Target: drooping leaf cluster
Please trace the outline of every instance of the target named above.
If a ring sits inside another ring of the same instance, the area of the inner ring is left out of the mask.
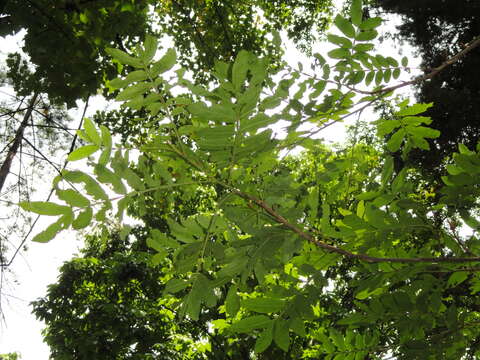
[[[429,127],[431,120],[423,114],[432,104],[400,102],[393,110],[393,116],[374,122],[381,148],[357,139],[343,151],[328,150],[315,135],[328,125],[361,113],[378,101],[386,101],[395,87],[388,87],[408,64],[378,52],[371,42],[376,37],[381,18],[363,19],[362,2],[353,0],[348,18],[338,15],[334,21],[338,32],[327,39],[337,47],[326,55],[315,54],[320,76],[310,75],[301,69],[285,69],[272,77],[267,59],[241,50],[233,63],[218,61],[212,74],[217,80],[215,88],[193,84],[176,65],[175,50],[169,49],[155,59],[156,39],[149,36],[135,57],[114,49],[107,51],[116,61],[136,68],[126,76],[109,81],[109,86],[118,90],[117,100],[133,110],[143,110],[160,120],[160,126],[150,129],[139,149],[142,154],[134,161],[129,148],[112,143],[107,128],[97,129],[89,120],[80,134],[87,144],[69,155],[72,161],[87,158],[94,174],[68,169],[55,179],[56,192],[62,203],[21,203],[24,209],[57,217],[57,221],[34,239],[47,242],[64,228],[85,228],[91,223],[104,224],[114,215],[121,224],[124,211],[139,218],[148,217],[146,244],[154,251],[150,264],[161,267],[165,282],[164,299],[173,300],[178,318],[199,321],[207,314],[219,314],[212,322],[213,332],[237,341],[245,336],[255,339],[253,358],[269,358],[269,351],[282,351],[293,358],[349,360],[380,359],[392,355],[399,359],[473,359],[479,356],[477,325],[480,319],[476,295],[480,289],[477,264],[480,260],[478,209],[480,147],[459,146],[441,186],[435,188],[414,168],[395,169],[391,152],[400,152],[405,159],[413,149],[429,150],[429,140],[440,134]],[[190,216],[174,199],[181,195],[184,204],[203,193],[203,201]],[[272,127],[281,120],[286,133],[283,138],[274,137]],[[301,146],[305,151],[299,158],[285,157],[285,153]],[[155,227],[155,214],[162,213],[160,226]],[[464,235],[459,234],[462,220],[467,226]],[[68,192],[71,182],[80,190]]]

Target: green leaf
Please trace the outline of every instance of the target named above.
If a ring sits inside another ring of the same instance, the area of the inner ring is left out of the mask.
[[[182,319],[184,315],[188,315],[192,320],[196,321],[199,319],[199,315],[201,306],[202,299],[198,296],[197,292],[192,290],[184,299],[183,306],[183,311],[179,314]]]
[[[401,122],[398,120],[383,120],[383,119],[376,122],[377,126],[377,132],[379,137],[382,137],[390,133],[401,126]]]
[[[76,191],[71,189],[63,190],[57,189],[55,194],[59,197],[58,198],[68,203],[70,206],[83,208],[84,207],[90,206],[90,201],[85,197]]]
[[[405,136],[405,131],[402,129],[400,129],[394,133],[388,141],[387,144],[387,149],[392,152],[395,152],[399,150]]]
[[[179,292],[183,290],[189,286],[190,282],[186,280],[180,279],[175,279],[177,278],[169,280],[165,285],[164,293],[174,294]]]
[[[95,145],[86,145],[79,148],[78,148],[69,154],[67,158],[68,161],[77,161],[79,160],[87,157],[99,150],[99,146]]]
[[[289,347],[290,343],[290,338],[289,333],[288,322],[284,320],[278,320],[275,322],[274,331],[274,335],[273,337],[275,342],[279,347],[281,349],[285,352],[288,352]]]
[[[232,83],[236,90],[239,90],[245,81],[248,70],[248,62],[251,55],[246,51],[242,49],[237,56],[232,68]]]
[[[428,109],[433,106],[433,103],[418,103],[411,106],[407,106],[402,108],[401,110],[396,113],[397,116],[402,117],[420,114],[425,112]]]
[[[240,298],[237,293],[237,286],[233,285],[229,288],[225,302],[226,311],[229,317],[234,317],[237,313],[240,308]]]
[[[249,299],[242,300],[242,306],[248,310],[260,313],[269,313],[280,312],[284,308],[285,302],[283,299],[271,298],[253,298]]]
[[[232,277],[240,273],[245,269],[248,262],[248,258],[246,257],[236,257],[233,261],[227,264],[217,273],[218,278],[219,277]]]
[[[272,320],[268,317],[264,315],[256,315],[242,319],[231,326],[230,329],[233,332],[246,333],[250,332],[255,329],[261,329],[266,327],[271,326]]]
[[[272,343],[273,337],[273,326],[268,326],[260,335],[257,339],[255,344],[255,348],[254,349],[255,353],[261,353],[267,349],[270,345]]]
[[[64,215],[70,212],[70,207],[65,206],[54,203],[37,201],[35,202],[28,202],[24,201],[19,203],[20,207],[26,211],[32,212],[36,213],[40,215],[53,216]]]
[[[458,145],[460,154],[467,155],[472,155],[475,153],[469,149],[468,148],[467,146],[462,143],[461,143],[459,144]]]
[[[105,125],[100,125],[101,135],[101,143],[103,147],[111,148],[112,146],[112,138],[110,132],[107,127],[103,126]]]
[[[353,26],[348,20],[344,18],[340,15],[337,15],[334,20],[334,23],[339,30],[346,36],[349,38],[354,38],[355,36],[355,30]]]
[[[99,200],[108,200],[108,196],[103,189],[93,178],[86,174],[80,171],[65,171],[61,172],[63,177],[66,181],[77,183],[85,183],[85,189],[88,194]]]
[[[171,69],[176,63],[177,58],[176,55],[176,51],[173,49],[168,49],[164,56],[158,61],[153,64],[150,71],[152,75],[152,77],[156,77],[161,74]]]
[[[152,83],[147,83],[141,82],[143,83],[138,83],[130,86],[125,89],[117,95],[116,100],[119,101],[124,101],[133,99],[150,91],[153,85]]]
[[[141,191],[145,190],[145,186],[142,180],[132,169],[128,168],[122,172],[122,178],[124,178],[127,182],[130,187],[137,191]]]
[[[87,207],[84,211],[80,212],[79,214],[72,223],[72,225],[73,229],[77,230],[82,229],[90,225],[93,215],[93,210],[91,207]]]
[[[374,29],[379,26],[380,26],[383,20],[379,17],[374,17],[364,20],[359,26],[361,30],[370,30]]]
[[[463,211],[460,213],[462,218],[466,225],[477,231],[480,231],[480,221],[478,221],[475,217],[471,216],[468,212],[464,211]]]
[[[352,3],[350,9],[350,16],[353,24],[359,27],[362,23],[363,10],[362,9],[362,0],[352,0]]]
[[[397,193],[400,192],[405,185],[406,183],[406,179],[408,172],[407,168],[403,168],[393,181],[391,186],[393,193]]]
[[[383,77],[383,72],[379,70],[379,71],[376,72],[375,78],[375,82],[376,86],[379,86],[381,84]]]
[[[143,66],[142,62],[138,59],[129,55],[126,53],[118,49],[110,48],[106,48],[105,51],[116,60],[125,65],[130,65],[137,68],[142,68]]]
[[[325,59],[322,55],[318,53],[314,53],[313,55],[320,66],[324,66],[326,64],[326,60]]]
[[[404,56],[401,61],[401,63],[403,67],[407,67],[408,65],[408,58],[405,56]]]
[[[355,51],[366,52],[370,51],[374,49],[374,44],[369,43],[365,43],[363,44],[356,44],[353,49]]]
[[[363,71],[357,71],[359,72],[355,72],[351,78],[351,84],[356,85],[354,84],[358,84],[362,82],[365,76],[365,72]]]
[[[106,165],[110,160],[111,153],[112,147],[112,139],[109,130],[103,125],[100,126],[101,131],[102,143],[103,149],[98,161],[99,164]]]
[[[392,73],[391,74],[391,69],[386,69],[384,72],[383,78],[384,76],[384,80],[387,84],[390,81]]]
[[[365,79],[365,82],[367,86],[370,85],[370,84],[373,80],[375,76],[375,72],[373,71],[369,71]]]
[[[178,242],[173,239],[162,233],[157,229],[152,229],[150,232],[150,236],[147,240],[147,245],[153,249],[160,251],[164,250],[166,247],[173,248],[177,248],[181,245]]]
[[[378,32],[375,30],[366,30],[368,31],[363,31],[358,34],[355,38],[356,41],[370,41],[374,39],[378,36]]]
[[[98,180],[103,183],[110,184],[112,185],[114,191],[118,194],[126,194],[127,191],[120,177],[104,166],[100,164],[96,164],[94,170]]]
[[[387,184],[390,180],[393,174],[394,168],[394,164],[393,157],[389,156],[385,159],[384,165],[382,171],[381,182],[382,186],[386,186]]]
[[[110,80],[108,83],[109,86],[114,89],[120,89],[125,87],[129,84],[128,83],[125,79],[118,78],[117,78]]]
[[[387,57],[386,58],[386,59],[390,66],[395,68],[399,66],[399,64],[397,60],[394,58],[389,56]]]
[[[88,118],[84,118],[84,122],[83,127],[86,133],[89,138],[95,145],[100,146],[101,144],[101,138],[93,122]]]
[[[436,130],[437,129],[428,128],[423,126],[419,126],[413,127],[408,126],[407,129],[412,135],[418,136],[424,138],[436,138],[440,136],[440,131]]]
[[[400,69],[396,68],[398,69],[394,69],[392,74],[394,79],[398,79],[401,73]]]
[[[145,38],[144,49],[145,49],[143,55],[142,53],[141,59],[145,64],[149,63],[153,58],[157,50],[158,46],[158,42],[157,37],[149,34],[147,34]]]
[[[337,48],[339,49],[335,49],[327,53],[330,58],[339,59],[348,58],[352,55],[350,55],[350,51],[347,49],[341,48]]]
[[[130,72],[127,76],[123,82],[126,84],[121,87],[125,87],[125,85],[129,84],[136,82],[143,81],[147,79],[148,79],[148,75],[146,71],[142,70],[135,70],[137,71]]]
[[[82,11],[79,15],[79,19],[81,23],[87,24],[89,21],[87,14],[83,12]]]
[[[65,228],[65,221],[64,217],[62,217],[59,219],[54,223],[50,225],[43,231],[36,235],[32,240],[32,241],[37,242],[44,243],[48,242],[54,238],[57,234]]]
[[[346,349],[346,345],[344,339],[344,337],[340,332],[333,328],[330,328],[329,331],[330,338],[331,338],[335,346],[341,351],[345,351]]]
[[[328,41],[334,44],[342,46],[342,47],[351,48],[353,44],[352,43],[348,38],[343,37],[332,34],[328,34],[327,37]]]
[[[304,337],[306,336],[306,332],[304,320],[300,318],[297,317],[290,321],[290,327],[294,333],[295,332],[298,335],[302,337]]]
[[[456,286],[468,279],[469,273],[465,271],[457,271],[459,272],[454,272],[449,278],[447,283],[448,287],[451,287]]]

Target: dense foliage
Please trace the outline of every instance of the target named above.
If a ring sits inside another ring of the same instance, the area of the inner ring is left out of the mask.
[[[110,45],[131,53],[135,53],[134,42],[143,39],[146,33],[153,33],[159,26],[160,34],[172,37],[181,55],[182,64],[192,70],[199,81],[206,81],[206,71],[213,67],[215,59],[233,60],[240,49],[250,50],[260,54],[268,54],[278,57],[267,35],[273,28],[286,30],[289,36],[301,47],[308,49],[316,30],[324,31],[330,20],[332,5],[330,0],[314,1],[310,0],[244,1],[197,1],[185,0],[171,1],[105,0],[97,1],[63,0],[54,2],[46,0],[7,0],[0,3],[0,36],[10,35],[26,29],[23,52],[28,55],[30,63],[18,53],[10,54],[8,62],[8,74],[18,95],[29,95],[37,91],[46,92],[52,102],[74,106],[75,100],[95,94],[105,79],[122,72],[122,67],[111,63],[103,50]],[[29,63],[36,67],[33,73]],[[264,15],[263,19],[258,15],[259,11]]]
[[[453,153],[456,149],[459,142],[473,147],[480,139],[480,106],[477,100],[480,95],[480,84],[478,80],[480,76],[480,48],[471,51],[469,56],[453,64],[429,81],[417,84],[417,99],[421,102],[434,102],[436,106],[429,109],[426,114],[433,119],[432,127],[441,131],[441,135],[431,142],[438,151],[428,152],[413,152],[409,159],[414,163],[419,164],[424,171],[439,174],[437,170],[444,157]],[[376,4],[385,11],[401,15],[402,21],[397,36],[408,41],[415,46],[422,59],[422,68],[431,71],[462,50],[469,42],[480,34],[480,1],[462,1],[458,3],[451,1],[420,0],[408,1],[377,0]]]
[[[161,267],[162,300],[173,304],[178,321],[198,321],[213,313],[210,331],[236,342],[246,336],[255,341],[250,358],[272,358],[268,351],[281,352],[288,358],[351,360],[380,359],[390,356],[400,359],[476,359],[480,354],[478,332],[480,279],[476,265],[480,260],[478,208],[480,161],[480,147],[458,146],[440,186],[434,186],[413,167],[395,168],[392,153],[400,152],[404,160],[413,149],[429,150],[429,139],[438,138],[439,132],[429,127],[431,119],[423,114],[434,105],[430,103],[411,104],[391,98],[394,90],[409,83],[388,84],[398,78],[409,63],[377,52],[372,42],[376,37],[381,18],[363,18],[361,0],[354,0],[348,18],[335,16],[336,33],[327,37],[336,47],[328,53],[328,60],[316,53],[315,76],[301,69],[277,68],[273,74],[268,57],[259,57],[248,51],[239,51],[233,64],[219,61],[211,74],[218,80],[209,87],[193,84],[178,65],[174,49],[163,51],[159,59],[154,58],[158,48],[157,39],[149,35],[135,57],[115,48],[106,50],[118,63],[136,68],[126,76],[110,80],[108,86],[119,91],[116,99],[132,110],[148,112],[160,124],[147,130],[135,160],[128,146],[113,144],[109,130],[86,119],[80,135],[88,144],[69,154],[70,162],[87,158],[94,175],[78,170],[66,170],[54,180],[58,202],[22,202],[23,209],[58,218],[33,240],[45,243],[65,228],[83,229],[93,223],[106,229],[113,214],[126,234],[131,229],[123,224],[124,213],[147,220],[147,244],[154,252],[149,258],[150,267]],[[345,150],[328,149],[314,135],[333,123],[361,114],[369,107],[388,100],[393,110],[391,116],[374,121],[379,146],[356,135]],[[189,215],[176,211],[199,194],[204,194],[202,205]],[[272,126],[281,120],[285,130],[285,138],[273,137]],[[285,156],[299,146],[305,150],[299,158]],[[155,226],[156,208],[163,208],[161,226]],[[465,58],[458,55],[452,62]]]
[[[82,257],[75,258],[64,264],[60,270],[61,275],[56,284],[50,285],[47,297],[33,303],[34,314],[48,325],[44,333],[45,340],[51,350],[51,357],[55,359],[90,359],[94,358],[123,359],[157,359],[161,355],[161,359],[183,359],[182,354],[193,359],[201,359],[204,346],[201,341],[201,336],[207,336],[206,327],[201,324],[175,323],[171,299],[160,299],[164,286],[159,280],[159,270],[149,266],[147,249],[137,243],[132,246],[127,239],[117,235],[109,236],[105,234],[90,239],[91,245],[84,249]]]
[[[249,1],[242,0],[212,1],[178,0],[174,1],[157,2],[155,6],[162,32],[171,36],[174,40],[176,48],[179,52],[179,60],[182,65],[189,69],[193,70],[197,80],[211,79],[207,71],[212,69],[216,60],[229,61],[234,59],[240,50],[247,50],[260,55],[269,55],[271,59],[279,59],[279,48],[273,46],[271,39],[271,33],[273,29],[284,30],[298,47],[308,50],[316,34],[321,33],[327,28],[330,20],[332,5],[331,0],[301,0],[287,1],[283,0],[267,1],[263,0]]]
[[[0,37],[26,29],[23,50],[29,57],[29,61],[36,67],[33,72],[27,61],[18,53],[10,54],[8,60],[9,70],[8,74],[13,82],[18,95],[27,96],[38,91],[48,94],[52,102],[74,106],[76,100],[96,93],[105,76],[114,76],[117,72],[115,66],[111,62],[101,61],[105,58],[104,47],[116,44],[124,49],[132,46],[133,40],[143,37],[148,28],[147,23],[147,12],[148,2],[140,1],[112,1],[108,0],[96,1],[75,1],[65,0],[52,2],[43,0],[7,0],[0,5]]]

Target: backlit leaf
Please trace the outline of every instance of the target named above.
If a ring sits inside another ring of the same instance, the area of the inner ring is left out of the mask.
[[[93,122],[88,118],[84,118],[84,122],[83,127],[86,133],[90,139],[95,145],[100,146],[101,144],[101,138]]]
[[[59,232],[63,230],[65,226],[63,217],[61,218],[54,223],[50,225],[43,231],[36,235],[32,240],[32,241],[37,242],[44,243],[48,242],[54,238]]]
[[[352,0],[351,6],[350,9],[350,16],[353,24],[358,26],[362,24],[362,17],[363,13],[362,6],[362,0]]]
[[[105,49],[105,51],[116,60],[118,60],[121,64],[130,65],[137,68],[142,68],[143,66],[142,62],[138,59],[129,55],[126,53],[118,49],[110,48]]]
[[[346,19],[340,15],[337,15],[334,20],[334,22],[336,26],[343,34],[349,38],[354,38],[355,36],[355,30],[352,24]]]
[[[167,51],[161,59],[153,64],[151,71],[152,76],[155,77],[171,69],[176,63],[176,53],[174,49],[168,49]]]
[[[93,215],[93,211],[91,207],[89,206],[79,213],[75,219],[73,220],[72,225],[73,229],[77,230],[82,229],[90,225]]]
[[[75,207],[86,207],[90,205],[90,201],[85,197],[76,191],[71,189],[63,190],[57,189],[55,194],[59,197],[58,198],[68,203],[70,206]]]
[[[97,145],[86,145],[79,148],[78,148],[69,154],[67,158],[68,161],[75,161],[88,157],[100,149]]]
[[[54,216],[63,215],[70,211],[70,207],[61,205],[55,203],[49,202],[36,201],[32,202],[25,202],[25,201],[18,204],[26,211],[32,212],[36,213],[40,215]]]

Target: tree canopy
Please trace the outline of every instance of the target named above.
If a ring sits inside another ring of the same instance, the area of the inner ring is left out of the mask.
[[[25,1],[10,0],[2,2],[0,9],[0,35],[4,36],[26,29],[23,50],[35,68],[33,72],[19,53],[11,54],[8,61],[9,69],[8,75],[13,81],[17,94],[25,96],[40,91],[47,94],[52,102],[62,104],[66,103],[71,107],[75,105],[75,100],[95,94],[105,76],[113,76],[117,73],[114,65],[101,59],[105,57],[104,48],[116,44],[123,49],[131,47],[135,39],[143,38],[148,28],[147,17],[148,2],[140,1],[75,1],[65,0],[59,1],[29,0]]]
[[[480,86],[478,81],[480,68],[480,49],[477,48],[460,61],[455,62],[428,81],[419,83],[416,87],[418,100],[422,102],[432,102],[436,105],[425,113],[433,119],[432,127],[439,130],[441,134],[438,138],[430,140],[437,151],[425,152],[413,152],[410,158],[413,163],[417,163],[425,171],[438,173],[437,169],[444,157],[453,153],[456,149],[459,141],[469,146],[475,146],[480,139],[480,113],[479,102],[475,100],[480,96]],[[444,1],[440,2],[431,0],[411,1],[401,1],[379,0],[375,3],[385,11],[402,15],[402,22],[396,35],[415,46],[422,60],[422,68],[431,71],[465,48],[470,41],[480,35],[480,3],[476,1],[463,1],[459,4],[451,1]]]
[[[285,358],[352,360],[393,358],[402,359],[474,359],[480,356],[477,326],[480,320],[478,298],[480,249],[478,211],[480,160],[480,147],[461,144],[446,167],[442,184],[433,183],[413,166],[395,167],[391,154],[399,152],[405,160],[413,150],[429,151],[429,139],[439,138],[440,132],[430,127],[432,120],[424,114],[436,104],[403,102],[392,97],[396,89],[431,79],[450,66],[466,59],[480,43],[475,39],[435,69],[409,82],[396,82],[408,65],[408,58],[398,60],[373,46],[381,18],[363,18],[362,1],[353,0],[347,17],[338,14],[334,20],[336,31],[327,38],[335,48],[326,54],[315,54],[314,74],[302,68],[272,67],[269,57],[239,50],[233,62],[216,61],[212,74],[217,82],[207,85],[193,83],[178,62],[175,49],[163,49],[157,58],[158,39],[149,35],[134,55],[112,48],[105,50],[116,62],[132,68],[127,75],[109,80],[108,85],[125,108],[147,112],[159,125],[148,129],[136,149],[113,141],[109,130],[86,119],[79,135],[87,144],[70,153],[69,161],[86,160],[91,172],[68,168],[53,180],[58,202],[21,202],[22,209],[56,218],[52,224],[33,239],[39,242],[49,241],[66,228],[80,230],[93,225],[107,232],[114,216],[122,233],[135,235],[123,220],[125,213],[144,222],[149,265],[161,268],[162,301],[172,302],[177,322],[207,319],[210,333],[234,343],[246,338],[255,343],[247,358],[272,358],[271,351]],[[389,102],[393,116],[381,117],[373,123],[378,139],[368,139],[356,130],[349,145],[339,151],[326,147],[316,135],[331,124],[360,115],[380,102]],[[286,134],[283,138],[273,136],[273,126],[281,120]],[[84,310],[71,320],[81,320],[89,314]],[[104,272],[99,280],[96,286],[109,279]],[[302,155],[288,155],[301,147]],[[281,46],[277,35],[271,44]],[[88,263],[88,258],[71,264]],[[53,314],[66,309],[62,304]]]
[[[53,2],[44,0],[29,0],[25,1],[9,0],[0,4],[0,36],[16,33],[22,29],[26,30],[23,49],[35,69],[33,73],[19,53],[10,54],[8,75],[14,83],[18,95],[29,95],[37,91],[47,93],[52,102],[74,106],[76,100],[96,93],[106,79],[111,78],[123,69],[108,61],[104,49],[110,46],[132,53],[136,42],[143,40],[146,33],[154,33],[159,26],[160,34],[172,37],[179,52],[182,64],[192,70],[199,81],[206,81],[205,76],[213,66],[215,59],[232,60],[241,48],[260,54],[276,55],[267,34],[273,29],[285,29],[290,37],[300,46],[307,49],[315,37],[313,30],[324,31],[329,24],[332,6],[331,0],[315,1],[309,0],[279,1],[193,1],[189,0],[155,1],[102,0],[98,1],[65,0]]]

